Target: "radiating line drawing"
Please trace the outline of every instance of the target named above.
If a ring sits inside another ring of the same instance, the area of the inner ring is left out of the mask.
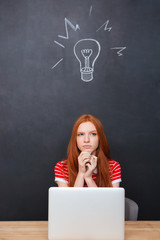
[[[90,7],[89,16],[91,16],[92,10],[92,4]]]
[[[94,65],[100,53],[101,47],[98,41],[94,39],[81,39],[75,44],[73,50],[76,57],[80,64],[81,81],[82,80],[88,82],[92,80],[93,80]]]
[[[64,48],[65,48],[65,46],[56,41],[54,41],[55,43]]]
[[[111,31],[112,27],[108,27],[109,21],[108,19],[104,24],[99,27],[96,31],[97,33],[105,24],[104,31],[109,30],[107,31]]]
[[[94,68],[95,63],[97,59],[99,56],[101,49],[101,47],[98,41],[94,39],[90,38],[86,38],[80,40],[74,45],[73,50],[75,56],[79,62],[80,66],[80,74],[81,78],[84,82],[88,82],[93,80]],[[69,33],[69,28],[70,28],[75,31],[80,30],[79,24],[73,25],[65,16],[64,20],[65,26],[65,35],[58,35],[58,37],[67,40],[70,38]],[[102,29],[109,32],[112,30],[112,26],[109,26],[110,21],[109,19],[101,25],[96,31],[97,32],[101,29]],[[117,50],[116,52],[118,56],[122,56],[123,55],[122,51],[123,51],[127,48],[125,47],[113,47],[109,49],[112,50]],[[58,41],[54,41],[57,45],[63,48],[66,48],[63,44]],[[63,61],[63,58],[62,58],[50,69],[54,69],[59,63]],[[93,8],[91,4],[90,6],[89,11],[89,18],[92,14]]]
[[[75,27],[67,18],[64,19],[65,23],[65,26],[66,36],[58,35],[59,38],[68,39],[69,39],[68,29],[68,25],[75,31],[76,31],[81,28],[79,26],[77,23]]]
[[[120,53],[127,48],[125,47],[113,47],[115,48],[111,48],[111,50],[114,49],[120,50],[118,51],[117,52],[118,56],[122,56],[124,54]]]
[[[55,68],[63,59],[62,57],[51,69]]]
[[[65,23],[65,28],[66,36],[58,35],[59,38],[68,39],[69,39],[68,29],[68,25],[75,31],[76,31],[81,28],[79,26],[77,23],[75,27],[67,18],[64,19]],[[62,57],[51,69],[55,68],[63,59]],[[63,48],[65,48],[65,46],[60,43],[56,41],[54,41],[55,43]]]

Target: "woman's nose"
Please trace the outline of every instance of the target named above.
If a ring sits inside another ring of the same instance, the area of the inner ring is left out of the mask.
[[[89,137],[87,133],[84,137],[84,142],[89,142]]]

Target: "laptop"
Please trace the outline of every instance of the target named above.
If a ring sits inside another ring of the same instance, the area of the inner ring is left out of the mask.
[[[49,190],[48,227],[48,236],[49,240],[103,240],[124,240],[124,206],[125,192],[123,188],[77,188],[71,187],[67,188],[59,187],[51,187]]]

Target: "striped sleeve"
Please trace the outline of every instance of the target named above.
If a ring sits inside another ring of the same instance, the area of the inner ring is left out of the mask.
[[[112,160],[110,164],[110,165],[112,169],[112,177],[111,175],[112,184],[114,184],[122,181],[121,178],[121,167],[119,163],[115,161]]]
[[[68,174],[67,167],[65,165],[66,161],[64,160],[65,161],[58,162],[55,167],[54,169],[55,177],[55,182],[61,182],[68,183]]]

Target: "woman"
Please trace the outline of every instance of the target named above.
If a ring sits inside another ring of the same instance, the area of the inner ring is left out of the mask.
[[[55,180],[59,187],[108,187],[119,187],[121,180],[121,168],[119,163],[115,161],[110,159],[110,154],[108,141],[107,141],[102,124],[99,119],[92,115],[81,115],[75,123],[73,127],[71,138],[68,147],[67,156],[67,160],[62,161],[57,163],[55,167]]]

